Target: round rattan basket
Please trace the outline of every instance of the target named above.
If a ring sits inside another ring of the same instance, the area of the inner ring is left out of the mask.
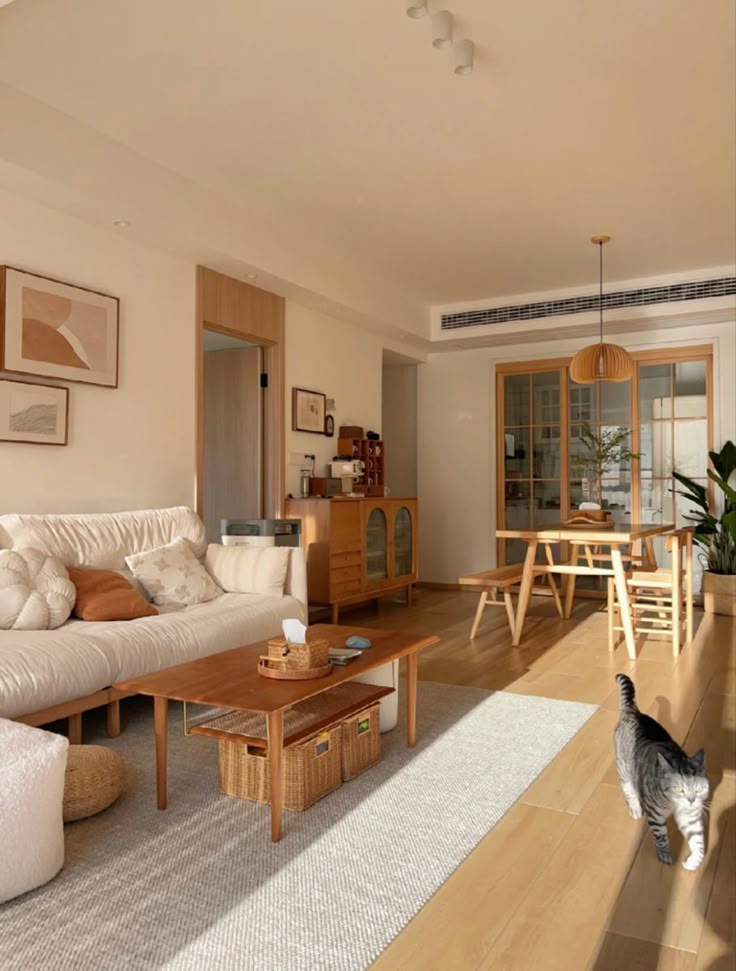
[[[109,807],[121,794],[123,777],[123,764],[119,755],[111,749],[104,746],[90,745],[69,745],[63,803],[63,822],[70,822],[91,816]]]

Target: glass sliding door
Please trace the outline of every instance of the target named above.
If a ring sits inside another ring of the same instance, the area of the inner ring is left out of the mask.
[[[527,373],[499,374],[499,424],[504,438],[498,444],[499,468],[503,469],[503,488],[499,491],[498,522],[510,529],[522,529],[560,522],[563,514],[563,486],[561,444],[564,372],[560,368],[552,370],[531,370]],[[524,560],[526,542],[510,539],[503,544],[503,562],[512,563]]]

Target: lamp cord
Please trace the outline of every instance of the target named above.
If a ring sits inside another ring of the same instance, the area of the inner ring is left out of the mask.
[[[602,301],[603,297],[602,278],[603,267],[602,264],[602,242],[599,242],[599,313],[600,343],[603,344],[603,326]]]

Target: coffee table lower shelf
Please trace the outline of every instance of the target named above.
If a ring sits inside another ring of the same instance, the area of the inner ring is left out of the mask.
[[[296,704],[284,712],[284,731],[283,748],[287,748],[318,732],[347,718],[382,698],[394,693],[395,688],[352,682],[345,682]],[[185,727],[186,734],[199,735],[240,742],[254,748],[267,749],[267,718],[261,714],[232,709],[220,713],[202,722]]]

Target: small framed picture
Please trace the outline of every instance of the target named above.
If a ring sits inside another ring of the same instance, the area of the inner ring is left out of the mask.
[[[1,379],[0,384],[0,441],[33,444],[66,445],[68,425],[68,389],[63,387],[21,382]]]
[[[334,437],[334,417],[328,413],[325,420],[325,428],[324,432],[327,437]]]
[[[326,427],[326,395],[319,392],[298,388],[293,388],[292,399],[292,430],[301,431],[324,435]]]

